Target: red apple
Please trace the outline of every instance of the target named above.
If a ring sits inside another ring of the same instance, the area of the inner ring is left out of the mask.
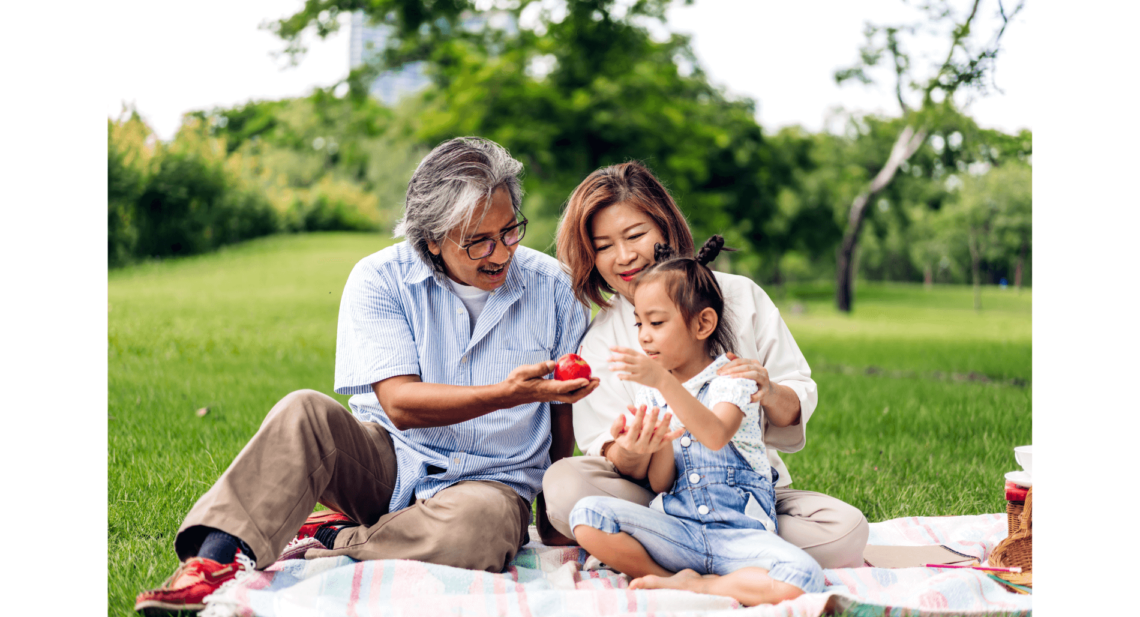
[[[561,381],[578,379],[582,378],[589,379],[591,375],[591,368],[583,358],[576,354],[571,353],[565,355],[558,359],[554,374],[554,378]]]

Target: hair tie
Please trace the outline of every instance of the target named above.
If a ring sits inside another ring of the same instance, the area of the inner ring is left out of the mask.
[[[660,243],[655,243],[654,248],[654,260],[656,263],[660,263],[672,258],[675,256],[675,251],[672,246]]]

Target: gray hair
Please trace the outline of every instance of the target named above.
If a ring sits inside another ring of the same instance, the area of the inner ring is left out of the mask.
[[[522,163],[512,157],[505,148],[489,140],[477,137],[459,137],[444,142],[437,146],[422,160],[409,181],[403,217],[398,222],[394,232],[395,237],[404,236],[424,261],[442,273],[442,264],[428,249],[428,241],[439,243],[450,230],[461,226],[464,233],[472,224],[473,215],[481,203],[489,204],[493,194],[499,187],[507,188],[515,212],[520,210],[522,191],[519,177],[523,168]]]

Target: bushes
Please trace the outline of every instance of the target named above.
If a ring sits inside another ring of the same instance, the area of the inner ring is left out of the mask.
[[[224,138],[212,136],[207,119],[188,114],[174,140],[168,143],[159,142],[138,115],[132,111],[108,124],[108,264],[114,268],[142,259],[189,255],[212,251],[222,246],[273,233],[338,230],[376,230],[381,226],[376,198],[353,183],[322,175],[309,186],[293,186],[291,182],[278,183],[274,170],[266,169],[265,161],[247,148],[228,150]]]
[[[291,232],[320,231],[377,231],[381,226],[376,198],[352,183],[325,175],[310,188],[278,188],[269,192],[277,212],[281,215],[283,231]]]
[[[277,215],[262,195],[238,185],[235,179],[227,175],[219,163],[194,152],[170,151],[164,155],[136,203],[137,231],[136,255],[140,257],[161,257],[196,254],[213,250],[220,246],[259,236],[275,233],[279,227]]]
[[[207,136],[198,121],[188,121],[169,145],[160,143],[133,110],[123,118],[108,121],[108,260],[111,268],[142,259],[196,254],[213,250],[223,245],[277,232],[280,228],[279,218],[263,194],[246,186],[239,177],[227,171],[224,144]]]
[[[114,139],[109,139],[108,156],[108,262],[113,267],[129,262],[133,257],[137,240],[137,232],[135,228],[134,206],[143,188],[143,175],[139,170],[127,164],[125,153],[117,148]]]

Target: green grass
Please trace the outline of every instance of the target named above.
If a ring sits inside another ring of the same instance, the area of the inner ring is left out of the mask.
[[[292,390],[309,387],[331,394],[338,306],[344,282],[356,261],[391,242],[379,235],[334,233],[266,238],[228,248],[216,254],[139,266],[109,273],[108,564],[109,614],[131,615],[135,594],[161,583],[177,565],[172,539],[183,516],[243,447],[273,403]],[[982,313],[974,313],[969,287],[923,289],[921,285],[859,283],[854,315],[835,313],[828,285],[803,286],[771,291],[812,367],[821,393],[805,450],[785,457],[797,487],[825,492],[860,507],[872,522],[901,516],[972,514],[1003,511],[1001,474],[1015,468],[1011,447],[1031,442],[1031,293],[985,289]],[[203,406],[210,410],[203,418],[194,413]]]

